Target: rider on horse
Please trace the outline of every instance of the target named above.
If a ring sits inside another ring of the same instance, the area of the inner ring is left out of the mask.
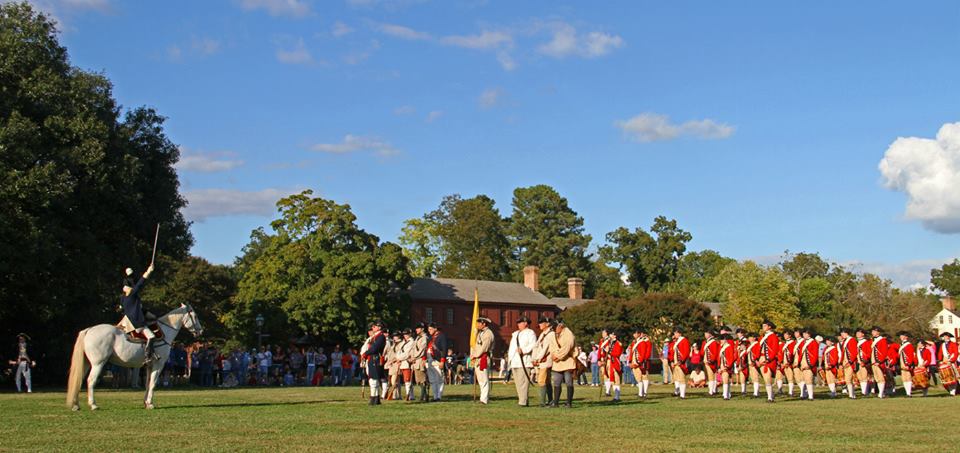
[[[146,338],[146,355],[145,360],[148,363],[156,359],[157,355],[154,353],[152,341],[156,336],[151,329],[146,326],[146,320],[139,294],[154,269],[152,263],[139,280],[135,282],[132,277],[134,271],[128,267],[126,270],[126,277],[124,277],[121,300],[121,306],[125,315],[121,323],[126,333],[134,331],[142,335]]]

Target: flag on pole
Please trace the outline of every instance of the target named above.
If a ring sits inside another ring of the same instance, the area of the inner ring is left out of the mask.
[[[472,347],[476,342],[478,334],[476,324],[479,317],[479,302],[478,289],[479,288],[475,287],[475,296],[473,312],[471,320],[471,328],[470,341],[469,346]]]

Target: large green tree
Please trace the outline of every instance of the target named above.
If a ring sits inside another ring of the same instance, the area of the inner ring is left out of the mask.
[[[931,283],[933,287],[938,289],[951,296],[956,297],[960,297],[960,259],[954,259],[953,262],[944,264],[940,269],[931,269]]]
[[[237,282],[231,269],[227,266],[212,264],[200,257],[189,256],[181,260],[165,259],[161,260],[151,283],[146,288],[143,294],[144,304],[159,315],[182,304],[190,304],[196,311],[203,327],[205,337],[223,340],[229,336],[223,322],[224,317],[231,307],[231,301],[237,290]]]
[[[240,281],[234,306],[224,317],[226,323],[238,337],[252,339],[254,318],[259,314],[266,318],[266,331],[274,336],[275,341],[284,341],[297,328],[327,342],[359,342],[364,340],[367,322],[379,319],[394,327],[408,321],[409,300],[405,292],[411,281],[406,259],[398,245],[389,242],[381,243],[377,237],[359,228],[349,206],[313,196],[310,190],[280,200],[277,204],[281,217],[271,223],[274,233],[265,238],[265,233],[254,233],[254,243],[246,250],[256,256],[250,258]]]
[[[665,288],[676,279],[680,260],[686,251],[686,245],[692,238],[691,234],[678,227],[677,222],[658,215],[648,232],[639,227],[631,231],[623,226],[607,234],[606,239],[609,244],[600,248],[600,257],[608,263],[617,263],[626,273],[631,285],[643,291],[657,291]]]
[[[583,220],[552,187],[545,185],[514,189],[512,205],[513,211],[506,229],[514,259],[513,276],[520,281],[523,267],[531,265],[538,266],[540,270],[540,291],[549,297],[567,297],[567,279],[571,277],[589,278],[592,270],[588,252],[591,236],[584,233]]]
[[[706,302],[719,300],[717,296],[709,292],[709,281],[720,273],[728,264],[735,262],[732,258],[726,257],[713,250],[702,250],[704,251],[686,253],[680,259],[675,280],[667,285],[667,289],[683,294],[693,299]]]
[[[482,194],[466,200],[457,194],[444,197],[437,209],[426,214],[422,218],[406,220],[399,242],[404,245],[404,255],[412,260],[411,271],[415,276],[457,278],[500,281],[508,281],[510,274],[510,246],[505,232],[506,223],[495,206],[494,200]]]
[[[711,292],[718,295],[725,322],[752,330],[759,331],[761,323],[764,319],[769,319],[781,327],[789,328],[798,326],[800,313],[798,308],[796,295],[792,292],[790,282],[778,267],[765,267],[751,261],[741,263],[735,262],[727,265],[711,282]]]
[[[123,113],[112,96],[112,85],[104,75],[85,71],[71,65],[65,48],[59,44],[54,22],[25,3],[0,4],[0,301],[0,337],[9,338],[19,330],[36,333],[37,349],[49,357],[48,362],[61,360],[70,338],[80,327],[103,321],[115,322],[122,268],[130,266],[142,271],[149,259],[155,225],[161,223],[159,252],[176,258],[184,256],[192,241],[180,209],[186,204],[178,192],[178,181],[173,165],[179,158],[178,149],[163,132],[163,118],[149,108],[139,108]]]

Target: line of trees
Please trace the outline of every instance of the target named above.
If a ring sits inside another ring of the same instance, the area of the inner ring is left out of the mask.
[[[709,312],[698,302],[719,301],[728,323],[753,328],[766,316],[784,326],[809,325],[827,333],[840,326],[877,324],[887,329],[923,332],[938,307],[936,296],[923,289],[901,290],[876,275],[854,273],[813,253],[786,254],[776,266],[738,261],[711,250],[688,251],[692,236],[673,219],[657,216],[649,227],[616,228],[595,249],[581,217],[554,188],[541,184],[514,190],[509,217],[500,214],[493,199],[480,195],[468,199],[455,194],[443,198],[437,209],[405,222],[399,244],[383,241],[358,227],[350,207],[303,192],[278,201],[278,218],[266,229],[256,229],[234,264],[216,265],[187,253],[193,240],[180,210],[185,206],[174,167],[180,154],[163,129],[163,117],[147,106],[124,111],[113,98],[108,78],[71,66],[52,20],[25,3],[0,4],[0,192],[0,338],[13,338],[19,331],[31,332],[52,377],[62,367],[76,331],[97,322],[116,322],[122,268],[149,262],[153,227],[161,225],[157,271],[143,298],[157,313],[187,302],[197,309],[211,339],[254,344],[255,316],[265,316],[264,332],[278,342],[305,333],[322,342],[359,342],[369,321],[377,317],[397,326],[407,321],[409,301],[405,292],[413,277],[429,276],[521,281],[523,266],[540,266],[542,291],[548,296],[565,297],[567,277],[585,278],[585,296],[598,299],[564,313],[580,335],[592,335],[605,326],[622,328],[638,325],[665,330],[678,323],[697,333],[710,325]],[[960,295],[960,259],[931,272],[932,286],[945,294]]]

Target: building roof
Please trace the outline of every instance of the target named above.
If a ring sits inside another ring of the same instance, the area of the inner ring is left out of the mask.
[[[536,305],[553,307],[557,306],[553,301],[542,294],[526,287],[521,283],[460,279],[438,278],[415,278],[409,292],[413,300],[459,301],[474,302],[474,289],[479,290],[479,302],[511,304]]]
[[[551,298],[550,300],[555,304],[562,310],[564,310],[590,302],[594,301],[596,299],[582,299],[560,298]]]

